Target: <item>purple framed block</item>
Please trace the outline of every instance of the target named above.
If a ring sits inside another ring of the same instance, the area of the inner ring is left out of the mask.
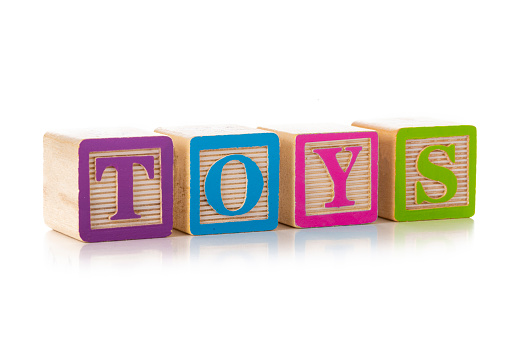
[[[173,145],[170,138],[163,136],[86,139],[79,144],[79,236],[83,241],[92,242],[165,237],[171,234],[173,221]]]
[[[44,219],[47,225],[57,231],[79,240],[89,242],[165,237],[171,234],[173,223],[173,143],[170,137],[155,135],[142,130],[126,128],[112,128],[89,130],[71,130],[45,133],[43,141],[44,157],[43,173],[44,183]]]

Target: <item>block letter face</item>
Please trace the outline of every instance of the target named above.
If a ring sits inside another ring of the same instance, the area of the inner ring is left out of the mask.
[[[263,175],[259,167],[250,157],[238,154],[226,156],[213,164],[210,168],[205,178],[204,187],[205,194],[208,204],[219,214],[227,216],[235,216],[247,213],[253,209],[260,200],[263,190],[265,184]],[[245,196],[243,204],[240,208],[233,210],[226,208],[224,204],[221,190],[222,184],[222,174],[224,166],[230,162],[235,160],[243,164],[245,172],[245,179],[238,180],[247,182],[245,189]]]
[[[170,235],[172,226],[173,192],[173,146],[170,138],[162,136],[98,139],[87,139],[81,142],[79,150],[79,181],[80,237],[87,242],[162,237]]]
[[[377,219],[378,155],[378,137],[376,132],[347,132],[343,133],[317,134],[298,135],[296,140],[295,181],[295,221],[298,227],[314,227],[358,224],[371,222]]]
[[[116,170],[117,182],[116,181],[117,201],[117,209],[115,214],[109,218],[111,220],[125,220],[141,218],[142,217],[134,212],[134,184],[133,165],[138,164],[142,165],[147,172],[149,179],[154,179],[154,158],[153,154],[148,156],[128,156],[96,158],[96,170],[95,181],[100,182],[103,174],[106,167],[111,166]]]
[[[356,161],[360,151],[362,150],[362,146],[355,146],[353,147],[346,147],[345,150],[352,153],[347,169],[344,172],[339,163],[337,157],[337,153],[341,152],[342,148],[313,149],[313,152],[319,154],[326,166],[334,185],[334,197],[332,201],[323,205],[327,208],[349,206],[355,205],[355,201],[348,200],[346,196],[346,183],[353,166]]]
[[[191,171],[190,228],[192,234],[213,234],[271,230],[277,227],[278,219],[279,165],[279,140],[276,134],[269,133],[258,134],[225,135],[194,137],[191,141]]]
[[[441,203],[450,201],[455,195],[457,191],[457,177],[452,171],[444,167],[434,164],[429,158],[432,152],[436,150],[442,150],[447,154],[451,163],[455,164],[455,145],[451,144],[450,146],[443,146],[439,145],[435,146],[428,146],[419,154],[416,167],[419,174],[429,179],[441,182],[444,184],[443,193],[440,197],[432,198],[427,195],[423,187],[423,181],[417,181],[415,189],[416,199],[416,204],[423,206],[424,201],[431,203]]]
[[[438,127],[427,127],[403,128],[398,132],[396,144],[395,217],[397,221],[404,221],[468,217],[474,215],[475,195],[476,143],[476,132],[474,126],[442,126]]]

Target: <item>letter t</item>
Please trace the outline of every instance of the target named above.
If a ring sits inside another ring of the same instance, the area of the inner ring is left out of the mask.
[[[96,180],[101,181],[104,170],[108,167],[114,167],[117,172],[117,209],[116,214],[110,217],[111,220],[115,220],[141,218],[141,216],[135,213],[134,208],[133,188],[134,184],[133,171],[133,164],[139,164],[143,166],[147,172],[149,179],[154,179],[154,156],[125,156],[123,157],[116,157],[96,158]]]

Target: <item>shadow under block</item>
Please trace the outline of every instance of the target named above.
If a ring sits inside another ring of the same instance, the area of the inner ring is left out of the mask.
[[[278,224],[279,154],[279,141],[277,135],[261,130],[230,125],[226,126],[193,126],[170,129],[158,128],[155,132],[170,136],[174,142],[175,156],[174,227],[184,232],[195,235],[245,232],[274,230]]]
[[[168,137],[136,130],[120,130],[86,131],[75,131],[68,133],[45,133],[44,138],[44,221],[53,229],[82,241],[91,242],[165,237],[171,234],[173,219],[173,149],[172,140]]]
[[[279,136],[281,145],[280,222],[292,226],[302,228],[360,224],[373,222],[377,219],[378,157],[378,137],[375,131],[347,126],[333,125],[287,125],[261,128],[275,133]]]
[[[379,134],[380,144],[380,176],[379,199],[379,216],[396,221],[408,221],[455,218],[464,218],[473,216],[475,211],[476,163],[476,127],[467,125],[457,125],[437,121],[402,119],[388,119],[390,120],[366,121],[355,121],[352,125],[376,130]]]

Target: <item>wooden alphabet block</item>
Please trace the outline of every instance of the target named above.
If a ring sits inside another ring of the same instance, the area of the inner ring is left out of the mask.
[[[322,126],[318,125],[287,125],[289,126],[261,127],[266,130],[275,132],[280,137],[281,147],[280,221],[281,222],[296,227],[316,227],[359,224],[373,222],[377,217],[378,153],[378,137],[375,131],[335,125]]]
[[[197,235],[272,230],[278,226],[279,156],[279,141],[277,135],[265,131],[237,126],[199,126],[201,127],[159,128],[155,132],[171,136],[175,147],[175,164],[174,227],[187,233]]]
[[[398,221],[408,221],[438,219],[472,217],[475,211],[476,149],[476,130],[475,126],[457,125],[436,121],[401,119],[393,119],[369,122],[359,121],[352,125],[377,130],[380,140],[380,168],[379,213],[381,217]]]
[[[165,237],[171,234],[173,219],[173,149],[172,140],[168,137],[136,130],[105,130],[103,131],[76,131],[69,133],[46,133],[44,137],[44,215],[46,223],[53,229],[82,241],[89,242]]]

